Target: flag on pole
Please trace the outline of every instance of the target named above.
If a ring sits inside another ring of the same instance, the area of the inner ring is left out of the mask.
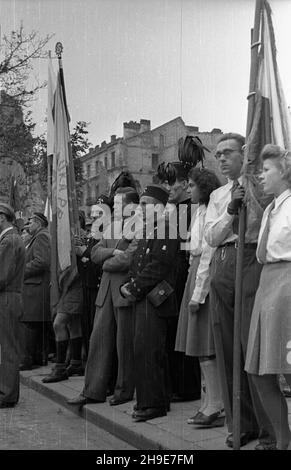
[[[270,143],[276,144],[286,148],[290,148],[290,130],[289,117],[286,106],[277,65],[275,39],[271,10],[267,0],[256,0],[254,28],[252,33],[250,81],[245,153],[244,154],[243,180],[246,196],[246,204],[242,205],[239,217],[239,236],[237,254],[235,292],[234,331],[233,380],[233,450],[239,450],[241,443],[240,398],[241,350],[241,327],[242,305],[243,267],[245,232],[245,228],[248,235],[255,239],[259,231],[260,223],[264,208],[269,202],[263,192],[258,176],[261,170],[260,153],[264,145]]]
[[[54,141],[53,150],[52,187],[52,221],[51,225],[52,247],[51,274],[51,305],[53,314],[57,313],[57,306],[59,302],[78,275],[75,249],[74,246],[74,236],[78,234],[78,229],[79,225],[76,198],[74,171],[71,151],[69,130],[68,113],[66,107],[66,103],[62,68],[60,68],[57,78],[56,89],[54,94],[53,109],[53,137]]]
[[[51,205],[48,198],[47,197],[45,205],[44,214],[46,217],[49,223],[53,222],[52,221],[52,214]]]
[[[263,207],[260,202],[262,199],[261,187],[258,181],[257,176],[261,168],[261,163],[259,157],[261,151],[265,144],[272,143],[280,146],[283,148],[290,149],[291,136],[290,125],[290,116],[288,112],[277,65],[275,37],[272,19],[272,14],[270,6],[267,0],[261,1],[260,16],[260,40],[251,47],[256,47],[258,52],[255,82],[255,88],[250,93],[248,98],[254,101],[254,106],[251,107],[251,115],[248,116],[248,125],[243,174],[245,179],[246,195],[247,200],[257,215],[262,215]]]

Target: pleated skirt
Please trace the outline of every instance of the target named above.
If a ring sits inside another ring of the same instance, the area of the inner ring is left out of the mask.
[[[264,265],[261,275],[260,282],[256,295],[250,326],[245,368],[248,373],[259,375],[270,374],[291,374],[291,262],[278,262]]]
[[[191,266],[190,266],[187,280],[181,305],[179,314],[179,318],[177,330],[175,347],[176,351],[184,352],[186,355],[193,356],[209,356],[215,354],[215,350],[209,307],[209,299],[207,295],[205,303],[200,305],[199,311],[193,314],[189,312],[188,306],[194,291],[197,271],[200,260],[200,255],[192,258]]]

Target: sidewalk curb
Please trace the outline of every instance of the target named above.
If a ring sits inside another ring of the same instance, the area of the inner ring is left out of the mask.
[[[57,389],[60,383],[56,384],[42,384],[40,375],[32,375],[20,372],[20,380],[22,384],[38,392],[69,410],[71,412],[99,427],[136,448],[142,450],[203,450],[203,448],[179,438],[164,430],[162,431],[155,426],[148,423],[134,423],[128,413],[118,410],[117,407],[110,407],[108,403],[87,405],[80,411],[78,407],[67,404],[66,400],[72,397],[68,394],[62,393]],[[72,390],[72,396],[76,396],[76,392]]]

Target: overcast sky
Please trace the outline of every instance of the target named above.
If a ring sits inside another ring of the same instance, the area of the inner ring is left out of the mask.
[[[181,115],[186,124],[199,126],[200,130],[209,131],[216,127],[226,131],[234,131],[245,133],[250,61],[250,30],[254,20],[255,0],[0,0],[0,21],[3,34],[19,26],[21,20],[27,32],[35,28],[41,35],[56,33],[48,46],[54,51],[56,41],[62,41],[64,48],[63,59],[68,102],[73,126],[78,119],[90,122],[89,136],[93,145],[110,140],[110,134],[122,135],[122,122],[130,120],[150,119],[153,128]],[[279,67],[288,104],[291,104],[291,0],[270,0],[277,43]],[[42,132],[45,128],[44,120],[47,106],[46,91],[41,91],[33,107],[33,115],[38,124],[37,131]],[[35,64],[35,73],[41,81],[47,79],[47,64],[44,59]]]

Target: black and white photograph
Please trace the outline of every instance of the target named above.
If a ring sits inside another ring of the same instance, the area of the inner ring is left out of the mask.
[[[63,450],[68,463],[100,465],[191,465],[206,462],[198,451],[265,450],[291,450],[291,0],[0,0],[0,458],[15,451],[29,451],[30,463],[42,450],[39,463]]]

